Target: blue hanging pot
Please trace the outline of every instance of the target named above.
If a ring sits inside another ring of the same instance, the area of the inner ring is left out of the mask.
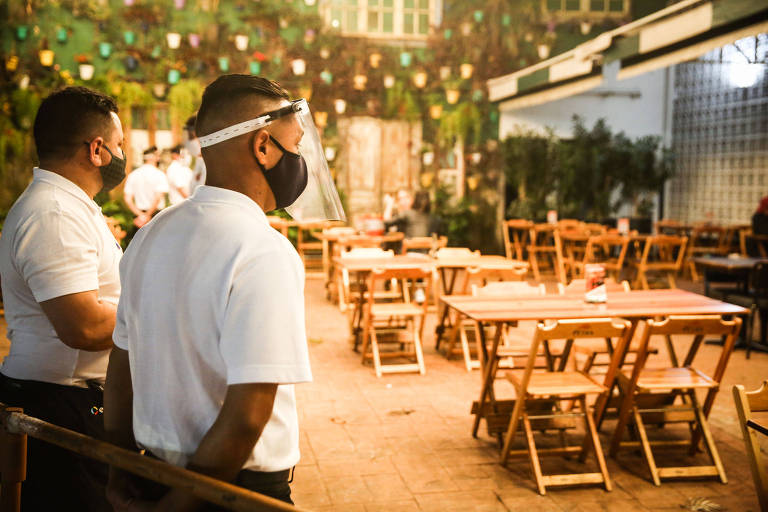
[[[138,67],[138,61],[134,56],[130,55],[124,58],[123,62],[125,67],[127,71],[131,72],[135,71]]]

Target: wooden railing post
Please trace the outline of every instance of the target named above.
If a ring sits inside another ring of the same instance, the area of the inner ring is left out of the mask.
[[[6,421],[11,413],[23,413],[23,409],[10,407],[0,404],[0,512],[19,512],[21,503],[21,487],[26,475],[27,451],[27,435],[8,432]]]

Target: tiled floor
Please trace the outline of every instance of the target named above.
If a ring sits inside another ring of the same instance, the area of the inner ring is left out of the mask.
[[[610,494],[597,487],[553,488],[542,498],[535,490],[527,461],[520,458],[504,469],[497,462],[497,446],[481,427],[480,439],[472,439],[470,405],[479,393],[480,379],[478,371],[468,374],[458,359],[449,361],[434,351],[433,322],[427,324],[425,344],[427,375],[409,374],[386,375],[378,380],[370,366],[362,366],[359,355],[351,350],[346,317],[325,300],[320,280],[307,281],[307,315],[314,382],[296,386],[300,418],[302,459],[294,474],[293,493],[296,504],[306,510],[363,511],[500,511],[523,510],[527,512],[596,511],[679,511],[692,498],[705,498],[733,512],[758,511],[758,507],[733,406],[731,388],[737,382],[752,390],[768,377],[768,354],[756,353],[747,362],[743,351],[735,351],[710,419],[729,479],[727,486],[712,480],[666,482],[658,488],[651,484],[641,458],[630,451],[607,463],[615,488]],[[557,471],[564,466],[580,469],[577,463],[556,457],[544,459],[544,470]],[[713,365],[719,347],[706,345],[701,350],[705,360]],[[7,353],[4,320],[0,319],[0,359]],[[602,434],[604,448],[609,438]]]
[[[615,489],[609,494],[599,487],[553,488],[543,497],[537,494],[526,459],[517,459],[506,469],[498,464],[495,440],[487,436],[482,426],[479,440],[471,437],[470,403],[479,395],[480,372],[467,373],[459,360],[448,360],[434,351],[433,323],[427,324],[425,344],[426,375],[396,374],[377,379],[370,365],[362,366],[359,355],[351,350],[346,318],[324,299],[321,282],[310,279],[307,286],[307,312],[314,383],[296,386],[300,416],[302,460],[296,470],[293,491],[297,505],[310,510],[367,511],[426,510],[433,511],[616,511],[679,510],[692,498],[705,498],[733,512],[758,511],[758,507],[733,406],[731,388],[736,382],[755,389],[768,375],[768,354],[755,353],[748,362],[742,350],[734,353],[710,419],[729,479],[727,486],[713,480],[664,482],[659,488],[650,483],[642,458],[628,451],[608,463]],[[545,457],[544,470],[556,471],[564,464],[580,470],[577,462]],[[704,365],[714,363],[719,347],[706,345],[702,349]],[[608,436],[602,435],[603,447],[607,446]]]

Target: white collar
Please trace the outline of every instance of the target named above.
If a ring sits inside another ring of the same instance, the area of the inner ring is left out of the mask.
[[[84,202],[91,210],[100,212],[101,208],[86,193],[82,188],[67,178],[57,173],[37,167],[33,168],[33,181],[38,181],[47,183],[65,191]]]
[[[230,189],[205,185],[200,185],[189,199],[198,202],[217,202],[235,205],[239,205],[254,211],[257,218],[268,224],[268,220],[265,213],[260,206],[260,205],[244,194]]]

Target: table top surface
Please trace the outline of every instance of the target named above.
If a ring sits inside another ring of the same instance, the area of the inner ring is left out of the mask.
[[[315,235],[318,238],[333,242],[342,241],[362,241],[385,242],[398,241],[404,239],[404,234],[401,232],[390,232],[380,235],[374,235],[354,233],[322,232]]]
[[[370,271],[375,268],[388,269],[393,269],[417,267],[446,268],[459,268],[480,267],[490,269],[528,268],[528,262],[508,259],[502,256],[492,255],[487,255],[468,257],[449,257],[437,259],[425,255],[409,254],[407,255],[397,255],[389,257],[375,257],[371,258],[345,257],[338,256],[334,258],[334,263],[350,271]]]
[[[745,257],[733,258],[721,256],[719,257],[698,257],[692,258],[692,261],[699,265],[711,267],[724,270],[747,270],[752,268],[756,262],[768,262],[768,259],[752,257]]]
[[[591,304],[584,302],[583,296],[559,295],[520,298],[510,297],[476,297],[464,295],[442,296],[441,301],[475,321],[488,322],[557,319],[614,317],[629,318],[646,318],[658,316],[704,314],[729,315],[749,313],[745,308],[720,301],[701,295],[677,289],[669,290],[642,290],[609,294],[607,302],[602,304]]]

